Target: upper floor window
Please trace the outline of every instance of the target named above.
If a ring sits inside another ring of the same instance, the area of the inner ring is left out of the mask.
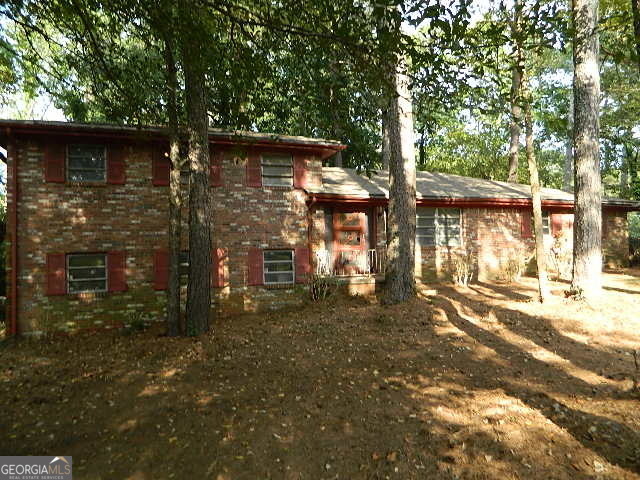
[[[461,214],[460,209],[423,207],[417,208],[416,231],[416,240],[419,246],[457,246],[461,245]]]
[[[293,284],[295,279],[294,270],[294,255],[293,250],[264,250],[263,255],[264,285],[283,284]]]
[[[68,287],[67,291],[70,293],[93,292],[103,292],[107,291],[107,267],[105,254],[69,254],[67,257],[67,275]]]
[[[74,145],[69,145],[67,151],[67,175],[69,181],[78,182],[102,182],[106,181],[106,156],[105,147],[100,145],[83,145],[78,144]]]
[[[266,155],[263,155],[261,160],[262,178],[262,182],[263,186],[278,186],[282,187],[293,186],[293,163],[291,155],[285,155],[270,154]]]

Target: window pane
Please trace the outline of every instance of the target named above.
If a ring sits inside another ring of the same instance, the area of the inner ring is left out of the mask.
[[[68,177],[70,181],[101,181],[105,180],[105,150],[103,146],[97,145],[70,145],[68,148]]]
[[[104,279],[106,276],[106,269],[103,267],[91,267],[75,268],[69,267],[69,276],[70,280],[95,279]]]
[[[269,250],[264,252],[264,261],[284,261],[288,260],[291,261],[293,257],[293,252],[290,250]]]
[[[293,284],[293,273],[265,273],[265,283],[269,284],[278,283]]]
[[[417,213],[418,217],[429,216],[435,216],[436,212],[436,209],[432,207],[418,207],[417,209]]]
[[[290,186],[294,183],[292,177],[263,177],[263,185],[268,186]]]
[[[265,264],[265,272],[292,272],[293,269],[291,261],[286,262],[268,263]]]
[[[435,224],[435,217],[417,217],[417,226],[420,227],[427,227],[434,226]]]
[[[277,176],[287,177],[292,176],[292,168],[289,166],[262,166],[262,172],[264,176],[272,176],[279,177]]]
[[[89,255],[70,255],[68,258],[69,263],[69,267],[87,267],[104,266],[106,265],[105,256],[104,254],[93,254]]]
[[[439,219],[440,218],[447,218],[449,219],[454,218],[459,219],[460,217],[460,209],[443,208],[439,208],[437,214]]]
[[[264,155],[262,158],[262,165],[276,165],[287,166],[291,167],[292,163],[292,157],[288,155]]]
[[[73,282],[69,282],[69,292],[74,293],[82,292],[101,291],[106,291],[106,280],[93,280],[91,281]]]

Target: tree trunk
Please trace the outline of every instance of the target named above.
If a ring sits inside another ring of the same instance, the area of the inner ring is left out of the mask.
[[[510,134],[509,159],[508,170],[508,182],[517,182],[518,178],[519,149],[521,130],[520,126],[522,113],[519,103],[519,94],[521,79],[518,65],[514,65],[512,72],[511,105]]]
[[[508,182],[517,182],[518,178],[519,149],[521,130],[522,117],[521,100],[520,96],[523,72],[524,68],[523,63],[521,40],[522,7],[519,0],[514,0],[514,16],[511,26],[512,39],[515,50],[514,60],[512,68],[512,82],[510,96],[511,109],[510,128],[510,139],[508,173]]]
[[[599,119],[600,81],[598,64],[599,44],[597,31],[598,13],[598,0],[574,0],[572,10],[574,33],[574,166],[575,209],[572,290],[576,294],[588,298],[597,296],[601,292],[602,280],[601,272],[602,268],[601,233],[602,227],[602,191],[599,156]]]
[[[573,181],[573,161],[574,157],[573,152],[573,127],[574,122],[573,118],[574,114],[574,105],[573,96],[570,96],[570,103],[568,111],[567,134],[567,140],[565,150],[565,154],[563,170],[563,190],[569,192],[573,190],[572,179]]]
[[[413,132],[412,108],[408,77],[405,71],[406,65],[400,60],[393,70],[393,84],[394,96],[391,100],[387,124],[389,141],[389,193],[387,243],[387,262],[385,288],[383,302],[390,304],[400,303],[415,295],[415,246],[416,224],[416,171]]]
[[[195,35],[184,40],[182,53],[185,82],[185,101],[187,109],[187,129],[189,148],[190,182],[189,191],[189,271],[186,312],[187,334],[193,336],[208,332],[211,309],[211,286],[212,254],[210,192],[210,166],[208,132],[208,122],[206,104],[205,70],[200,52],[201,47]]]
[[[631,3],[633,15],[634,35],[636,52],[638,68],[640,73],[640,0],[631,0]]]
[[[549,295],[546,265],[546,255],[544,245],[543,227],[541,197],[541,190],[537,162],[534,149],[533,126],[530,95],[527,95],[524,106],[525,112],[526,155],[530,177],[530,182],[533,208],[534,228],[536,251],[536,259],[539,290],[539,298],[540,302],[544,302]]]
[[[178,127],[177,96],[177,75],[175,62],[170,42],[166,40],[164,49],[167,87],[168,137],[169,135],[171,169],[169,194],[170,198],[169,207],[169,273],[167,295],[167,335],[172,336],[177,336],[181,334],[180,311],[180,274],[179,270],[182,229],[181,221],[182,199],[180,179],[180,172],[182,165]]]
[[[629,157],[631,156],[631,152],[628,145],[625,144],[624,151],[625,149],[625,153],[621,160],[620,171],[620,179],[619,183],[620,187],[620,198],[628,198],[629,194],[629,180],[628,176],[629,166]]]
[[[382,159],[382,166],[383,170],[389,170],[390,166],[390,133],[389,116],[391,113],[390,109],[393,107],[387,102],[387,106],[382,112],[382,149],[381,153]]]

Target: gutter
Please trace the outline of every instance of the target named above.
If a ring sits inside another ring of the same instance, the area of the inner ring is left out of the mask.
[[[417,206],[431,206],[440,207],[454,206],[472,208],[502,207],[509,208],[524,208],[532,206],[532,200],[527,198],[472,198],[468,197],[446,198],[423,198],[416,198]],[[372,196],[370,197],[323,193],[311,193],[310,197],[314,202],[321,203],[341,203],[375,205],[387,205],[388,199],[383,196]],[[542,206],[552,209],[573,210],[574,206],[573,201],[567,200],[558,200],[548,199],[542,201]],[[602,202],[602,209],[626,211],[640,211],[640,205],[616,203],[606,203]]]
[[[10,173],[11,183],[11,200],[10,211],[11,227],[10,231],[11,241],[11,275],[10,279],[11,297],[10,325],[9,330],[10,335],[18,335],[17,317],[18,303],[18,241],[17,237],[18,227],[18,221],[17,206],[19,197],[18,182],[18,158],[11,129],[7,127],[6,134],[8,140],[7,145],[7,163],[11,158],[11,169]]]

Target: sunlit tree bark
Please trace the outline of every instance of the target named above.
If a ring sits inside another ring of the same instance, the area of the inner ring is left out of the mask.
[[[414,149],[412,108],[408,77],[406,73],[406,64],[400,60],[393,71],[393,89],[395,94],[391,100],[387,121],[387,126],[389,137],[389,210],[387,237],[387,264],[384,298],[385,303],[401,303],[415,294],[415,256],[416,206],[416,170]]]
[[[574,173],[575,203],[573,269],[571,289],[574,293],[589,298],[599,294],[602,286],[602,252],[601,248],[602,214],[601,206],[602,196],[599,151],[599,117],[600,81],[598,60],[599,50],[599,41],[597,32],[598,16],[598,0],[574,0],[572,10],[574,29]]]

